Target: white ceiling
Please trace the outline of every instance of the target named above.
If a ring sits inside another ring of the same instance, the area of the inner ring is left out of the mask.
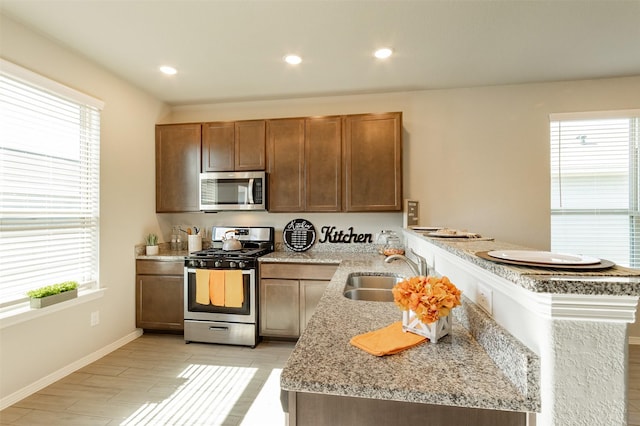
[[[0,0],[2,13],[73,49],[162,100],[173,105],[446,88],[640,75],[640,0],[527,1],[523,0],[357,1],[263,1],[57,0]],[[386,63],[372,58],[373,49],[389,45],[396,53]],[[283,55],[293,52],[303,56],[303,63],[296,67],[283,63]],[[179,69],[178,75],[169,77],[159,74],[158,66],[169,63]]]

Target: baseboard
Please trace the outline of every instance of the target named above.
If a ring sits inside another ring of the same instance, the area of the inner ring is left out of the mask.
[[[640,345],[640,337],[629,336],[628,339],[629,344],[632,345]]]
[[[110,344],[62,368],[6,397],[0,399],[0,411],[35,393],[74,372],[88,365],[141,336],[144,332],[140,329],[137,330]]]

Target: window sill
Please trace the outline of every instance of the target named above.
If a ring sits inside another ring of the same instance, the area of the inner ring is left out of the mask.
[[[77,298],[63,302],[40,309],[31,309],[28,302],[12,307],[0,312],[0,329],[6,328],[20,323],[28,321],[47,315],[75,306],[103,297],[104,293],[106,289],[102,288],[100,289],[93,289],[81,291]]]

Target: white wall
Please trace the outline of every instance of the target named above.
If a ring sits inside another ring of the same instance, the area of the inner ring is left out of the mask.
[[[0,15],[0,55],[5,59],[104,101],[101,126],[101,201],[100,284],[108,289],[102,298],[0,330],[0,399],[4,399],[20,390],[113,343],[135,331],[133,246],[141,241],[145,232],[159,229],[155,212],[154,125],[168,113],[166,105],[126,83],[76,54]],[[90,328],[90,313],[94,311],[100,311],[100,325]]]

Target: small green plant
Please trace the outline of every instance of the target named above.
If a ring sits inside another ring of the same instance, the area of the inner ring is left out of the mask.
[[[78,287],[78,283],[74,281],[68,281],[60,283],[43,287],[38,289],[32,290],[27,292],[27,295],[31,298],[42,298],[53,295],[76,289]]]
[[[147,246],[153,246],[157,245],[158,240],[158,236],[156,234],[152,233],[148,234],[145,240]]]

